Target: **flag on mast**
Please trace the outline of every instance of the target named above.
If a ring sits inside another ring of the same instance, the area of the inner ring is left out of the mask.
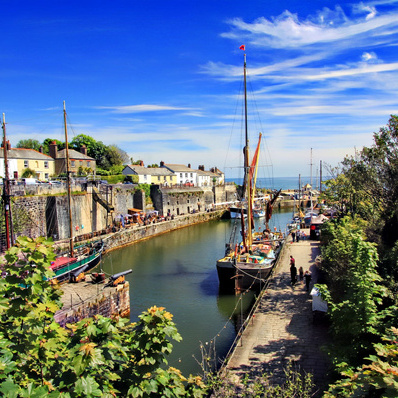
[[[242,45],[238,48],[241,50],[245,51],[245,45]]]

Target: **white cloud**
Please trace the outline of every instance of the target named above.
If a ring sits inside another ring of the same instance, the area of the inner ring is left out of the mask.
[[[287,11],[272,19],[268,19],[263,17],[256,19],[253,23],[248,23],[239,18],[229,21],[232,28],[231,31],[222,35],[224,37],[236,40],[240,40],[244,37],[248,46],[252,44],[256,46],[286,49],[293,48],[298,49],[303,46],[309,46],[324,43],[333,43],[339,41],[343,42],[347,45],[354,46],[353,42],[347,43],[347,40],[360,40],[364,34],[368,34],[372,31],[372,36],[367,36],[368,42],[373,42],[387,30],[396,29],[398,25],[398,19],[396,14],[387,14],[379,16],[369,8],[369,13],[365,19],[361,18],[357,20],[348,20],[340,9],[334,12],[326,8],[316,16],[300,21],[297,15]]]
[[[99,109],[104,109],[109,110],[114,113],[125,114],[133,113],[148,112],[161,111],[190,110],[194,110],[193,108],[181,107],[171,106],[165,105],[143,104],[138,105],[118,106],[99,106],[94,108]]]
[[[370,61],[374,61],[378,59],[377,55],[373,52],[364,52],[361,57],[362,60],[366,62]]]
[[[366,13],[366,21],[375,17],[377,13],[375,7],[368,4],[369,5],[365,5],[365,4],[361,2],[361,3],[354,5],[353,10],[358,13]]]

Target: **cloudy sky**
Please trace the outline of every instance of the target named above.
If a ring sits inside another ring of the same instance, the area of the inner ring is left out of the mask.
[[[62,101],[66,101],[70,139],[79,134],[86,134],[106,144],[116,144],[135,160],[142,159],[147,164],[160,162],[199,165],[222,168],[228,176],[238,175],[242,142],[242,70],[244,52],[247,58],[251,145],[255,145],[260,130],[264,137],[262,168],[276,176],[310,175],[311,158],[315,169],[320,160],[335,167],[343,158],[372,143],[372,134],[387,123],[390,115],[398,113],[398,1],[339,2],[326,0],[299,1],[229,0],[192,0],[36,1],[4,0],[1,7],[0,90],[0,112],[5,113],[8,137],[14,146],[20,139],[63,138]],[[239,48],[243,43],[247,47],[243,53]]]

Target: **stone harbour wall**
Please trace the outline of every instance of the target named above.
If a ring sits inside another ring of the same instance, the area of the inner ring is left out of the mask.
[[[96,293],[94,284],[92,291],[92,296],[87,290],[87,284],[82,283],[74,284],[68,284],[62,285],[61,289],[64,290],[64,307],[56,313],[54,317],[55,321],[65,328],[68,323],[76,323],[83,319],[99,315],[110,318],[117,316],[125,317],[129,317],[130,312],[129,284],[127,280],[126,282],[115,287],[108,287]],[[67,289],[68,285],[73,285],[74,295],[69,297],[73,304],[68,304],[69,296]],[[86,290],[86,296],[83,300],[79,300],[82,296],[75,293],[82,289]],[[102,287],[103,285],[98,285]]]

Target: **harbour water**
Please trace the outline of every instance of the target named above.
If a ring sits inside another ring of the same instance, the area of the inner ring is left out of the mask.
[[[112,252],[104,256],[102,263],[103,271],[111,274],[132,268],[132,273],[126,276],[130,283],[131,321],[135,322],[143,311],[154,305],[164,307],[174,315],[174,320],[183,339],[181,343],[173,342],[174,350],[169,359],[169,365],[181,369],[184,374],[200,374],[202,357],[200,346],[213,353],[213,348],[218,357],[224,357],[236,336],[236,325],[240,323],[242,313],[248,310],[254,299],[254,293],[248,293],[241,297],[233,295],[220,294],[218,288],[218,279],[216,269],[216,261],[224,255],[225,244],[228,240],[233,222],[229,220],[221,220],[201,224],[168,233]],[[284,230],[292,215],[292,210],[282,212],[275,210],[271,222],[271,227]],[[263,228],[264,218],[257,221],[256,228]]]

